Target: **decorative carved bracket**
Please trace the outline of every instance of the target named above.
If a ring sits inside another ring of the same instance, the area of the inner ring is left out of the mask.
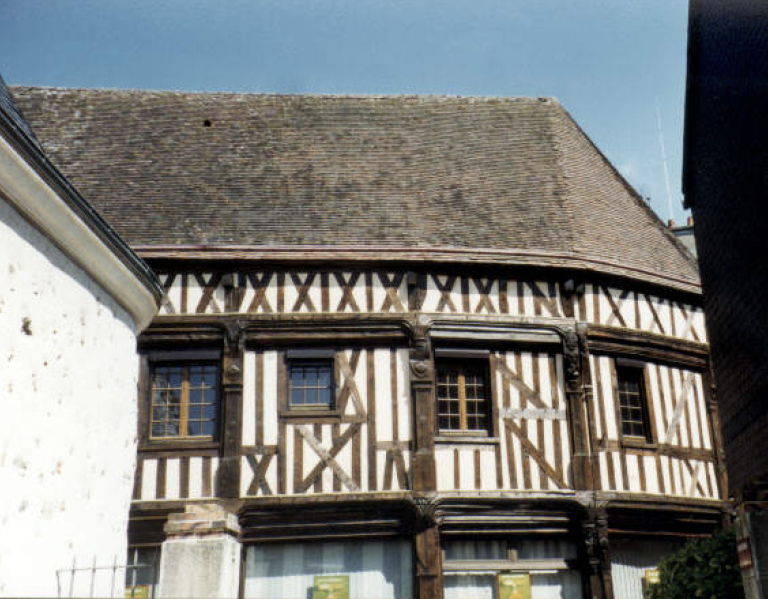
[[[410,335],[411,343],[409,362],[412,383],[427,382],[431,384],[433,376],[432,354],[431,339],[429,333],[432,322],[429,318],[423,315],[418,315],[417,317],[406,319],[405,325]]]
[[[574,327],[569,327],[562,329],[561,333],[563,337],[563,351],[565,367],[566,380],[570,383],[576,383],[581,376],[583,364],[582,359],[587,352],[586,325],[579,324]]]
[[[608,531],[607,502],[597,501],[588,507],[587,519],[582,522],[582,533],[590,575],[590,584],[592,588],[592,596],[607,599],[612,598],[611,566]]]
[[[224,361],[223,376],[225,385],[237,385],[242,384],[242,359],[245,349],[245,341],[244,328],[242,324],[239,320],[232,320],[223,323],[224,335]]]
[[[417,528],[422,529],[430,528],[437,525],[437,515],[438,501],[434,494],[422,495],[415,496],[412,500],[417,512],[417,520],[416,524]]]

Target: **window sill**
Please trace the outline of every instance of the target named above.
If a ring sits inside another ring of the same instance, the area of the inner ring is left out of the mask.
[[[284,420],[303,421],[315,423],[332,422],[339,422],[341,419],[341,414],[339,410],[307,409],[296,409],[292,410],[279,410],[279,417]]]
[[[628,438],[624,437],[626,438],[622,438],[620,443],[623,448],[633,449],[646,451],[650,452],[658,450],[658,445],[641,438]]]
[[[204,439],[200,440],[194,439],[151,439],[140,443],[137,450],[139,452],[177,451],[217,450],[220,448],[220,442],[209,439]]]
[[[482,435],[461,433],[440,433],[435,438],[435,443],[446,444],[487,444],[489,445],[498,444],[500,441],[499,437],[491,437],[486,435]]]

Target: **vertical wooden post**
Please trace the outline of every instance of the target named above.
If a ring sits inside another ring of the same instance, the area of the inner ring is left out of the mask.
[[[436,418],[434,380],[434,367],[429,332],[430,321],[422,316],[409,322],[411,341],[409,360],[410,383],[414,423],[414,440],[412,456],[412,481],[414,496],[422,516],[416,527],[414,541],[414,553],[416,561],[416,596],[420,599],[442,599],[442,556],[439,533],[432,511],[434,506],[430,499],[436,491],[435,434]]]
[[[729,494],[727,472],[725,462],[725,455],[724,444],[721,427],[721,422],[717,405],[716,392],[716,384],[713,377],[711,361],[708,360],[707,365],[702,374],[702,379],[708,415],[710,435],[714,451],[715,466],[721,499],[722,498],[727,498]]]
[[[442,553],[440,543],[439,530],[433,522],[429,527],[423,528],[414,536],[414,550],[416,561],[416,571],[417,591],[416,596],[420,599],[442,599],[443,595],[442,588]]]
[[[241,426],[243,390],[244,336],[238,323],[229,323],[226,330],[225,348],[222,365],[222,394],[221,411],[223,415],[221,454],[218,471],[216,495],[222,498],[238,498],[240,494],[241,462]]]
[[[429,323],[427,319],[420,318],[411,323],[411,343],[409,359],[410,383],[414,423],[414,445],[412,455],[412,476],[414,492],[434,492],[436,488],[436,478],[434,448],[434,441],[436,420],[434,382],[434,367],[428,329]]]
[[[571,438],[573,487],[578,490],[587,490],[591,491],[595,489],[595,468],[593,462],[593,451],[588,418],[589,408],[588,403],[590,396],[585,391],[589,386],[590,378],[585,329],[581,326],[574,329],[565,329],[563,352],[565,365],[566,387],[566,399],[568,415],[569,433]]]
[[[589,599],[613,599],[612,578],[610,552],[608,532],[608,518],[605,505],[601,504],[588,508],[588,518],[582,523],[583,540],[586,550],[586,560],[587,566]]]

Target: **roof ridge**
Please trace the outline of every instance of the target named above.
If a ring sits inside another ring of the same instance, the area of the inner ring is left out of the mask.
[[[560,104],[557,98],[548,96],[510,96],[455,94],[418,93],[398,94],[376,93],[292,93],[214,90],[185,90],[90,87],[41,86],[20,84],[7,86],[11,89],[21,89],[56,92],[85,92],[129,94],[145,94],[189,96],[250,96],[285,98],[349,99],[405,99],[439,101],[448,101],[455,100],[471,102],[500,102],[509,103],[520,102]]]

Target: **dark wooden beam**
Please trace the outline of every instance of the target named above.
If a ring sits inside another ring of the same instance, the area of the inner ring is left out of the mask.
[[[241,425],[243,398],[243,377],[245,342],[242,328],[233,324],[227,330],[225,348],[222,358],[222,392],[221,413],[222,417],[221,438],[221,454],[217,476],[216,495],[222,498],[235,499],[240,496],[241,462],[242,445],[241,432]]]

